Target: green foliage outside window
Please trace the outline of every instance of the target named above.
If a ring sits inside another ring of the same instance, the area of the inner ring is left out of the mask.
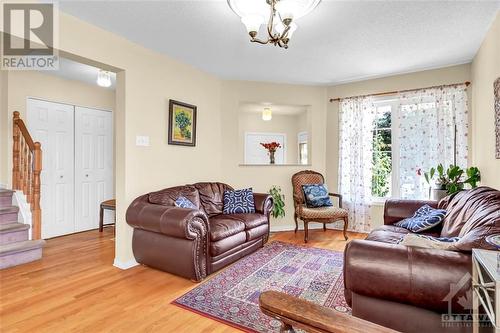
[[[373,141],[372,174],[372,196],[377,197],[385,197],[389,195],[391,188],[392,157],[391,146],[392,141],[391,128],[391,116],[390,112],[386,112],[374,121]]]

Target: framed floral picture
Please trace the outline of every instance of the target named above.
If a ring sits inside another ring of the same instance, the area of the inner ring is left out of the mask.
[[[494,85],[494,96],[495,120],[496,150],[496,158],[500,160],[500,77],[495,80]]]
[[[175,145],[192,146],[196,146],[196,119],[197,107],[189,104],[173,100],[169,100],[168,140],[168,144]]]

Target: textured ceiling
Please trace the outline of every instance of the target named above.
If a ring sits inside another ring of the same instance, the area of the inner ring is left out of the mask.
[[[323,0],[313,12],[297,21],[299,28],[293,36],[288,50],[250,43],[243,25],[224,0],[216,1],[59,1],[60,6],[63,11],[122,36],[134,42],[192,65],[197,68],[225,79],[247,80],[311,84],[330,84],[364,79],[464,63],[471,61],[500,7],[500,1],[333,1]]]

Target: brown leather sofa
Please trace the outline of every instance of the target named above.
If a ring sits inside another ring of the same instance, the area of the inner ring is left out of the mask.
[[[494,249],[485,240],[486,236],[500,232],[500,191],[485,187],[480,187],[475,189],[461,192],[445,198],[439,202],[419,201],[388,200],[385,205],[384,220],[385,225],[372,231],[365,240],[354,240],[346,246],[344,269],[345,296],[354,316],[403,332],[472,332],[472,328],[461,325],[443,326],[442,314],[449,314],[449,304],[453,314],[469,314],[471,309],[462,306],[464,300],[470,300],[471,294],[466,294],[471,287],[471,281],[468,277],[472,270],[471,255],[471,248]],[[443,237],[461,237],[456,246],[461,251],[451,251],[410,247],[397,244],[409,231],[392,225],[396,222],[411,215],[425,203],[448,210],[441,226],[429,231],[425,234]]]
[[[126,216],[127,223],[133,227],[133,252],[137,262],[196,281],[200,281],[210,274],[261,248],[267,242],[269,235],[269,217],[272,206],[272,197],[267,194],[254,194],[256,213],[223,215],[223,191],[233,189],[227,184],[205,182],[170,188],[140,196],[132,202],[127,211]],[[174,202],[180,196],[184,196],[196,205],[198,209],[175,208]]]

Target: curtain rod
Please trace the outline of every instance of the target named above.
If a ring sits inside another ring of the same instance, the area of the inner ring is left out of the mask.
[[[396,91],[392,91],[377,93],[369,94],[339,98],[332,98],[331,97],[330,102],[339,101],[342,99],[348,98],[359,97],[374,96],[393,95],[398,93],[407,92],[418,90],[425,89],[437,88],[454,86],[462,84],[466,84],[466,87],[470,85],[471,82],[467,81],[466,81],[462,83],[449,84],[433,86],[424,88],[410,89]]]

